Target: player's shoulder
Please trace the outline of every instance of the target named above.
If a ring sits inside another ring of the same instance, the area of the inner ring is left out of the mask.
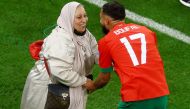
[[[103,47],[104,48],[108,46],[111,41],[112,41],[110,35],[109,37],[109,32],[108,34],[101,38],[98,42],[98,47],[102,47],[101,48]]]
[[[142,25],[134,24],[132,24],[138,27],[139,29],[140,30],[146,32],[153,33],[153,31],[146,26]]]
[[[101,38],[98,42],[98,44],[102,44],[105,43],[105,36]]]

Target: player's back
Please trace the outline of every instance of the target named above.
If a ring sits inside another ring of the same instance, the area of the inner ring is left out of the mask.
[[[143,26],[138,25],[134,24],[126,24],[122,23],[115,26],[109,34],[105,36],[105,40],[108,47],[110,51],[110,53],[114,63],[114,68],[120,78],[122,84],[122,88],[128,88],[127,93],[126,92],[125,90],[121,90],[123,95],[128,94],[123,98],[127,97],[127,100],[140,100],[150,98],[164,94],[168,93],[168,90],[163,90],[168,88],[167,87],[167,86],[165,78],[163,65],[162,60],[158,51],[156,44],[156,38],[155,33]],[[131,93],[134,92],[137,91],[135,95]],[[148,93],[146,92],[149,91],[149,94],[145,94],[143,93]],[[155,92],[159,92],[157,93],[155,95]]]
[[[131,67],[135,66],[137,67],[144,64],[150,64],[153,62],[157,61],[161,61],[161,60],[156,44],[156,38],[155,33],[146,28],[147,27],[137,25],[135,24],[121,24],[121,26],[118,26],[111,31],[106,37],[106,41],[111,53],[113,61],[118,64],[121,63],[125,63],[126,66],[131,66]]]

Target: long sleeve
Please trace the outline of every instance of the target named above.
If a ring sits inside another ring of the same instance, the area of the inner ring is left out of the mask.
[[[73,43],[71,38],[66,34],[63,35],[56,35],[56,37],[52,36],[48,37],[45,41],[46,44],[44,45],[45,47],[44,52],[44,56],[48,58],[48,66],[51,74],[51,78],[56,81],[71,87],[75,87],[83,85],[86,81],[88,79],[84,76],[86,75],[81,75],[77,72],[73,70],[74,59],[75,47]]]
[[[63,59],[61,60],[57,58],[53,57],[51,57],[48,61],[49,66],[51,74],[53,78],[54,79],[59,82],[68,86],[73,87],[81,86],[81,85],[85,84],[87,78],[84,76],[78,74],[77,72],[73,71],[72,66],[72,64],[68,62],[68,56],[67,58],[63,60]]]

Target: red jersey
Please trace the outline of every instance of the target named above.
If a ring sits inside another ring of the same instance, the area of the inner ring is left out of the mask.
[[[165,77],[163,63],[156,45],[156,37],[155,33],[143,26],[138,25],[134,24],[125,24],[124,22],[120,22],[104,37],[100,40],[98,44],[98,48],[100,53],[99,64],[103,72],[110,72],[112,67],[113,66],[120,79],[121,83],[121,95],[123,101],[133,101],[144,100],[158,97],[168,95],[169,92]]]

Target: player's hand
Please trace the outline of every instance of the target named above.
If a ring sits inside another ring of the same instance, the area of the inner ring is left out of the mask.
[[[85,84],[82,86],[88,90],[88,92],[91,92],[95,90],[96,88],[92,80],[88,79],[87,78],[86,84]]]

